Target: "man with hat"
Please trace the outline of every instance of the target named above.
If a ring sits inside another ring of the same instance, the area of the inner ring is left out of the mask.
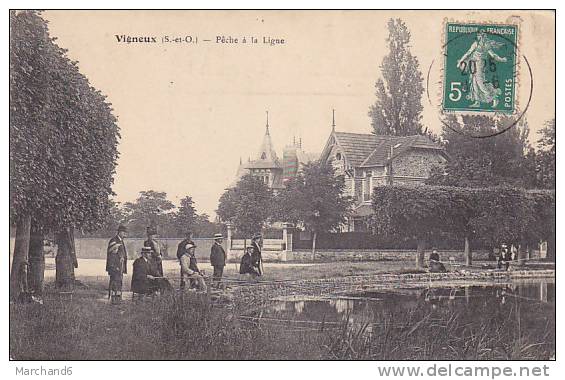
[[[114,237],[110,239],[107,249],[107,253],[106,270],[110,277],[109,283],[108,296],[113,304],[121,301],[123,274],[127,274],[127,253],[124,239],[127,234],[127,228],[123,225],[119,225],[117,233]]]
[[[225,251],[222,246],[223,237],[221,233],[217,233],[213,236],[215,241],[211,248],[210,262],[214,269],[213,274],[213,283],[215,283],[217,287],[219,287],[223,273],[224,268],[226,263],[226,255]]]
[[[152,226],[147,227],[147,233],[148,239],[144,241],[144,247],[148,247],[152,249],[151,255],[151,259],[160,276],[163,277],[163,270],[162,259],[161,246],[160,242],[156,239],[157,237],[157,227],[154,225],[150,225]]]
[[[240,266],[240,274],[249,274],[253,277],[255,277],[259,276],[259,274],[255,267],[253,266],[252,261],[252,257],[251,255],[253,251],[253,247],[251,246],[247,246],[245,250],[244,254],[241,259]]]
[[[192,240],[192,232],[190,231],[186,231],[185,235],[185,239],[184,239],[178,244],[177,251],[177,258],[180,262],[182,256],[186,254],[188,254],[187,246],[190,244],[195,244]],[[181,267],[181,271],[180,273],[181,277],[181,281],[180,286],[181,289],[185,287],[184,274]]]
[[[189,282],[195,282],[199,290],[203,291],[207,291],[207,287],[204,280],[203,275],[199,269],[197,265],[197,260],[195,256],[195,252],[196,246],[193,242],[188,242],[185,246],[179,259],[180,264],[181,268],[181,279],[185,276],[189,279]]]
[[[433,248],[431,253],[429,257],[429,272],[434,273],[443,273],[447,272],[447,271],[444,265],[440,260],[440,257],[438,252],[437,249]]]
[[[507,244],[503,243],[500,250],[499,255],[497,259],[497,265],[498,269],[502,269],[502,266],[504,266],[505,270],[508,271],[510,263],[512,259],[512,253],[511,248]]]
[[[141,256],[133,262],[133,270],[131,286],[132,292],[142,295],[149,295],[154,293],[157,291],[163,292],[173,290],[168,280],[159,274],[156,267],[153,264],[151,259],[152,249],[149,247],[142,247]]]
[[[253,249],[251,256],[252,265],[256,270],[259,276],[263,275],[262,266],[262,236],[260,233],[256,233],[252,238],[251,246]]]

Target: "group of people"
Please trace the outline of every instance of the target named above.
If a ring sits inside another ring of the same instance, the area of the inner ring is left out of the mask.
[[[495,255],[497,263],[497,267],[499,270],[502,269],[508,271],[511,263],[516,260],[516,253],[514,247],[506,244],[502,244],[499,250],[495,250]],[[437,250],[433,249],[429,257],[429,262],[428,264],[429,272],[436,273],[443,273],[447,271],[444,265],[440,260],[439,254]]]
[[[161,246],[157,238],[157,231],[155,227],[147,227],[148,239],[144,241],[141,251],[141,256],[134,261],[131,285],[131,290],[134,294],[149,295],[157,292],[165,293],[173,289],[168,279],[164,276],[163,269]],[[107,253],[106,270],[110,277],[108,291],[108,296],[113,303],[119,303],[121,299],[124,274],[127,274],[127,262],[128,256],[124,239],[127,235],[127,228],[120,224],[116,235],[108,243]],[[177,246],[177,257],[180,267],[180,289],[193,288],[203,291],[207,291],[204,271],[199,269],[195,252],[197,246],[192,239],[192,234],[188,231],[184,239]],[[240,273],[256,277],[263,275],[261,251],[262,247],[262,238],[261,234],[255,234],[252,239],[252,243],[246,250],[241,260]],[[226,253],[222,245],[223,237],[220,233],[214,235],[214,242],[211,248],[210,261],[213,268],[212,281],[212,287],[220,287],[227,258]]]
[[[256,233],[252,238],[251,245],[245,248],[245,252],[241,259],[240,266],[240,274],[249,274],[253,277],[257,277],[263,275],[262,256],[262,235]]]
[[[151,294],[157,291],[164,292],[171,291],[172,287],[168,280],[164,277],[162,261],[161,247],[156,239],[157,231],[155,227],[148,227],[147,230],[148,239],[144,241],[141,251],[141,256],[134,261],[131,288],[132,292],[139,294]],[[121,300],[123,281],[123,275],[127,273],[127,263],[128,257],[126,245],[124,239],[127,235],[127,228],[120,224],[116,235],[109,240],[107,251],[106,270],[110,277],[108,291],[108,296],[114,304]]]

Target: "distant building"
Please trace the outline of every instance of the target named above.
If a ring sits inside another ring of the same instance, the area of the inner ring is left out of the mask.
[[[432,167],[445,164],[447,160],[447,156],[442,146],[434,142],[426,136],[419,135],[407,136],[392,136],[339,132],[335,131],[335,121],[333,122],[332,131],[322,152],[320,159],[333,165],[337,174],[344,175],[346,183],[346,193],[355,199],[355,206],[353,214],[349,220],[346,230],[353,231],[366,231],[367,223],[373,213],[371,202],[372,191],[377,185],[396,184],[423,184],[429,176]]]
[[[279,159],[274,148],[270,134],[268,116],[267,119],[265,134],[255,159],[249,159],[245,164],[240,158],[240,163],[235,177],[234,186],[243,175],[250,173],[259,178],[272,189],[276,190],[284,188],[285,182],[296,176],[302,166],[306,163],[317,159],[316,155],[308,154],[302,150],[302,142],[300,138],[298,142],[294,139],[292,145],[287,145],[284,149],[282,163]]]

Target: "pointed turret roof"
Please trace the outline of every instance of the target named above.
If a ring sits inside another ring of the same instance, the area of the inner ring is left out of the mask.
[[[267,110],[267,118],[265,134],[257,156],[255,160],[251,162],[246,165],[247,168],[281,168],[280,163],[272,142],[270,133],[269,129],[268,112]]]

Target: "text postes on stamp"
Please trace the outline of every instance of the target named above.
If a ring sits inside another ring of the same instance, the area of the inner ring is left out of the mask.
[[[516,85],[517,41],[518,27],[513,25],[455,23],[448,22],[446,26],[446,38],[444,48],[444,73],[442,105],[444,111],[449,112],[481,113],[488,112],[511,114],[516,110]]]

